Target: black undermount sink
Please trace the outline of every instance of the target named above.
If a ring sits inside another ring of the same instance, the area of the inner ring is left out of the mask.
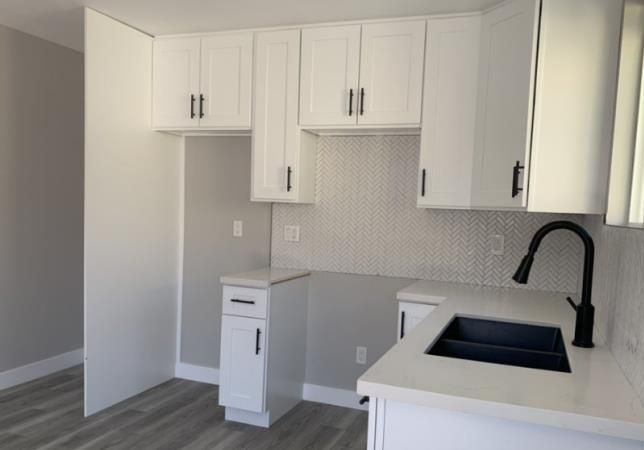
[[[455,316],[436,341],[425,353],[432,355],[530,368],[563,372],[571,372],[560,328],[483,319]]]

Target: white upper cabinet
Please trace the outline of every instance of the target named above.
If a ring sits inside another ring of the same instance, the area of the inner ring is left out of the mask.
[[[537,20],[538,0],[516,0],[483,15],[480,53],[481,61],[479,74],[478,103],[472,198],[474,206],[494,208],[516,208],[525,207],[527,202],[526,176],[529,172],[530,142],[530,132],[532,120],[533,91],[536,58]]]
[[[599,214],[605,212],[609,152],[614,105],[621,3],[602,0],[513,0],[483,15],[480,55],[481,59],[472,193],[473,207],[495,209],[525,209],[532,212]]]
[[[301,202],[306,203],[313,202],[315,173],[315,139],[303,131],[298,127],[300,30],[287,30],[257,33],[256,38],[255,83],[252,155],[252,200],[261,201]]]
[[[302,30],[302,57],[300,103],[300,124],[305,127],[322,127],[366,125],[370,127],[395,125],[402,126],[418,126],[420,122],[422,94],[425,35],[425,21],[405,21],[389,23],[313,28]]]
[[[175,127],[182,128],[197,128],[199,124],[198,111],[199,90],[200,38],[158,39],[154,42],[153,65],[153,94],[152,117],[153,126],[157,128]]]
[[[251,112],[252,63],[253,37],[252,33],[237,33],[228,35],[218,35],[201,38],[163,38],[155,40],[153,58],[153,103],[152,107],[153,127],[160,129],[182,130],[187,129],[250,129]]]
[[[423,67],[425,40],[425,21],[404,21],[402,22],[368,24],[362,26],[361,61],[360,71],[359,114],[358,123],[367,125],[420,124],[423,77]]]
[[[474,150],[474,136],[476,112],[476,97],[478,77],[478,53],[480,29],[480,17],[464,17],[460,18],[428,20],[427,25],[427,44],[425,60],[425,75],[417,203],[419,207],[468,208],[471,204],[471,179]]]
[[[602,214],[606,212],[606,203],[616,89],[619,46],[622,12],[622,2],[601,0],[543,0],[542,6],[535,94],[534,121],[528,195],[528,210],[538,212],[559,212],[583,214]]]
[[[359,89],[360,25],[303,29],[302,34],[300,102],[300,125],[349,125],[357,123],[357,94]]]
[[[251,122],[252,57],[253,41],[253,33],[242,33],[238,34],[207,37],[202,39],[201,46],[201,95],[203,95],[203,116],[200,121],[201,127],[250,128]]]

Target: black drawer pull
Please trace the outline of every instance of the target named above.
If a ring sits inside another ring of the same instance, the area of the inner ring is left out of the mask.
[[[354,96],[353,89],[350,89],[349,92],[349,111],[348,115],[351,116],[352,116],[353,112],[353,98]]]
[[[260,349],[260,338],[261,330],[258,328],[257,327],[256,334],[256,343],[255,354],[258,355],[259,355]]]
[[[361,88],[360,93],[360,115],[363,115],[364,113],[364,88]]]
[[[517,160],[515,166],[513,167],[512,186],[512,198],[514,198],[524,189],[521,187],[519,187],[519,179],[520,171],[526,167],[522,165]]]
[[[249,300],[233,299],[229,300],[234,303],[250,304],[254,305],[255,303],[255,301]]]
[[[365,405],[364,404],[369,402],[370,400],[369,396],[364,396],[359,400],[359,404],[361,405]]]
[[[203,94],[200,94],[199,105],[200,111],[199,113],[199,117],[202,118],[205,116],[204,111],[203,113],[204,101],[205,99]]]
[[[400,339],[404,338],[405,322],[405,311],[402,311],[401,314],[401,318],[400,335]]]
[[[190,118],[193,119],[194,119],[196,115],[194,110],[195,104],[195,100],[196,100],[194,95],[191,95],[190,98]]]

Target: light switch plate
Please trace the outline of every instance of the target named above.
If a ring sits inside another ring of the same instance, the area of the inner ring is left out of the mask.
[[[490,239],[490,251],[492,255],[497,255],[499,256],[504,254],[504,236],[502,235],[492,235]]]
[[[286,225],[284,228],[284,240],[290,242],[299,242],[300,240],[300,226],[298,225]]]
[[[243,235],[243,221],[239,220],[234,220],[233,223],[233,237],[242,237]]]
[[[358,364],[365,365],[367,362],[367,348],[362,346],[358,346],[357,348],[356,346],[356,363]]]

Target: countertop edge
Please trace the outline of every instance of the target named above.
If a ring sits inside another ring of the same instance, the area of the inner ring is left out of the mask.
[[[590,433],[638,441],[644,441],[644,425],[611,419],[577,414],[549,409],[543,409],[492,401],[453,396],[431,392],[404,388],[367,381],[358,380],[357,387],[358,394],[378,398],[421,406],[507,420],[581,432]]]
[[[291,273],[289,273],[269,279],[260,279],[249,277],[247,278],[240,274],[227,275],[221,276],[219,280],[222,285],[226,285],[244,287],[263,289],[267,289],[274,285],[284,282],[311,275],[311,272],[306,270],[298,271],[295,270]]]

